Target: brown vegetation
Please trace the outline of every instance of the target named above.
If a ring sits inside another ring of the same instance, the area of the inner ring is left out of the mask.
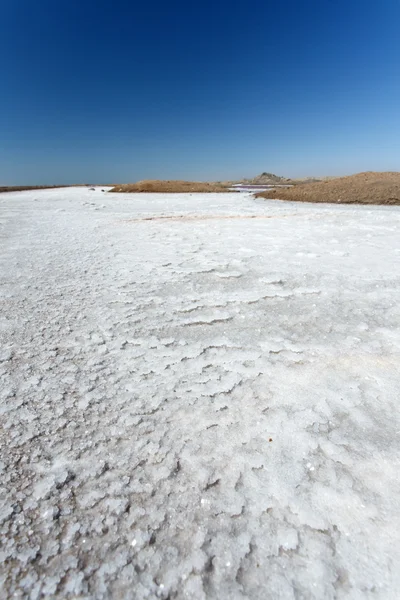
[[[177,193],[200,192],[227,192],[228,189],[225,185],[218,183],[194,182],[175,180],[145,180],[135,183],[118,185],[109,191],[113,192],[124,193],[139,193],[143,192],[164,193]]]
[[[375,204],[400,205],[400,172],[366,172],[350,176],[299,185],[292,188],[278,188],[258,193],[257,197],[272,199],[306,202],[341,203],[346,204]]]

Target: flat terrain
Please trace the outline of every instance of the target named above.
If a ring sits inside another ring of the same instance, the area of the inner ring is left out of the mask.
[[[6,192],[19,191],[31,191],[45,189],[51,189],[64,187],[65,186],[55,185],[44,185],[42,186],[0,186],[0,193]]]
[[[283,188],[261,192],[258,197],[305,202],[349,204],[367,204],[400,205],[400,172],[367,172],[345,177],[335,178],[320,182],[315,182],[297,185],[291,188]]]
[[[136,183],[118,185],[112,188],[111,192],[126,193],[184,193],[195,192],[200,193],[223,192],[227,192],[227,186],[222,184],[203,182],[194,182],[178,180],[144,180]]]
[[[395,207],[321,205],[271,202],[247,194],[123,195],[73,188],[3,194],[0,199],[0,327],[1,491],[0,514],[0,598],[137,599],[367,599],[396,600],[400,589],[400,425],[399,402],[400,376],[400,209]]]

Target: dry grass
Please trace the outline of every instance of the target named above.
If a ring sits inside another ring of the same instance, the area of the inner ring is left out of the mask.
[[[213,192],[227,192],[228,190],[227,186],[217,183],[194,182],[175,180],[145,180],[130,184],[124,184],[115,186],[110,192],[127,193],[141,193],[145,192],[162,193],[185,193],[192,192],[196,193]]]
[[[257,197],[292,201],[353,204],[369,204],[400,205],[400,172],[366,172],[350,176],[332,179],[326,181],[303,184],[292,188],[280,188],[259,193]]]

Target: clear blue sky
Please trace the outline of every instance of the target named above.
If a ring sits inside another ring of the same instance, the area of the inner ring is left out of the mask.
[[[344,174],[365,170],[400,170],[400,0],[294,0],[266,1],[204,0],[197,2],[74,0],[1,0],[0,5],[0,184],[96,182],[125,182],[148,178],[224,179],[245,177],[268,171],[287,176]]]

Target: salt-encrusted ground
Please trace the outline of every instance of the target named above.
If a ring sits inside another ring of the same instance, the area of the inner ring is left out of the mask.
[[[163,599],[398,599],[400,586],[400,414],[400,208],[286,204],[253,199],[250,194],[184,195],[117,195],[77,188],[4,194],[0,196],[1,488],[1,598]]]

